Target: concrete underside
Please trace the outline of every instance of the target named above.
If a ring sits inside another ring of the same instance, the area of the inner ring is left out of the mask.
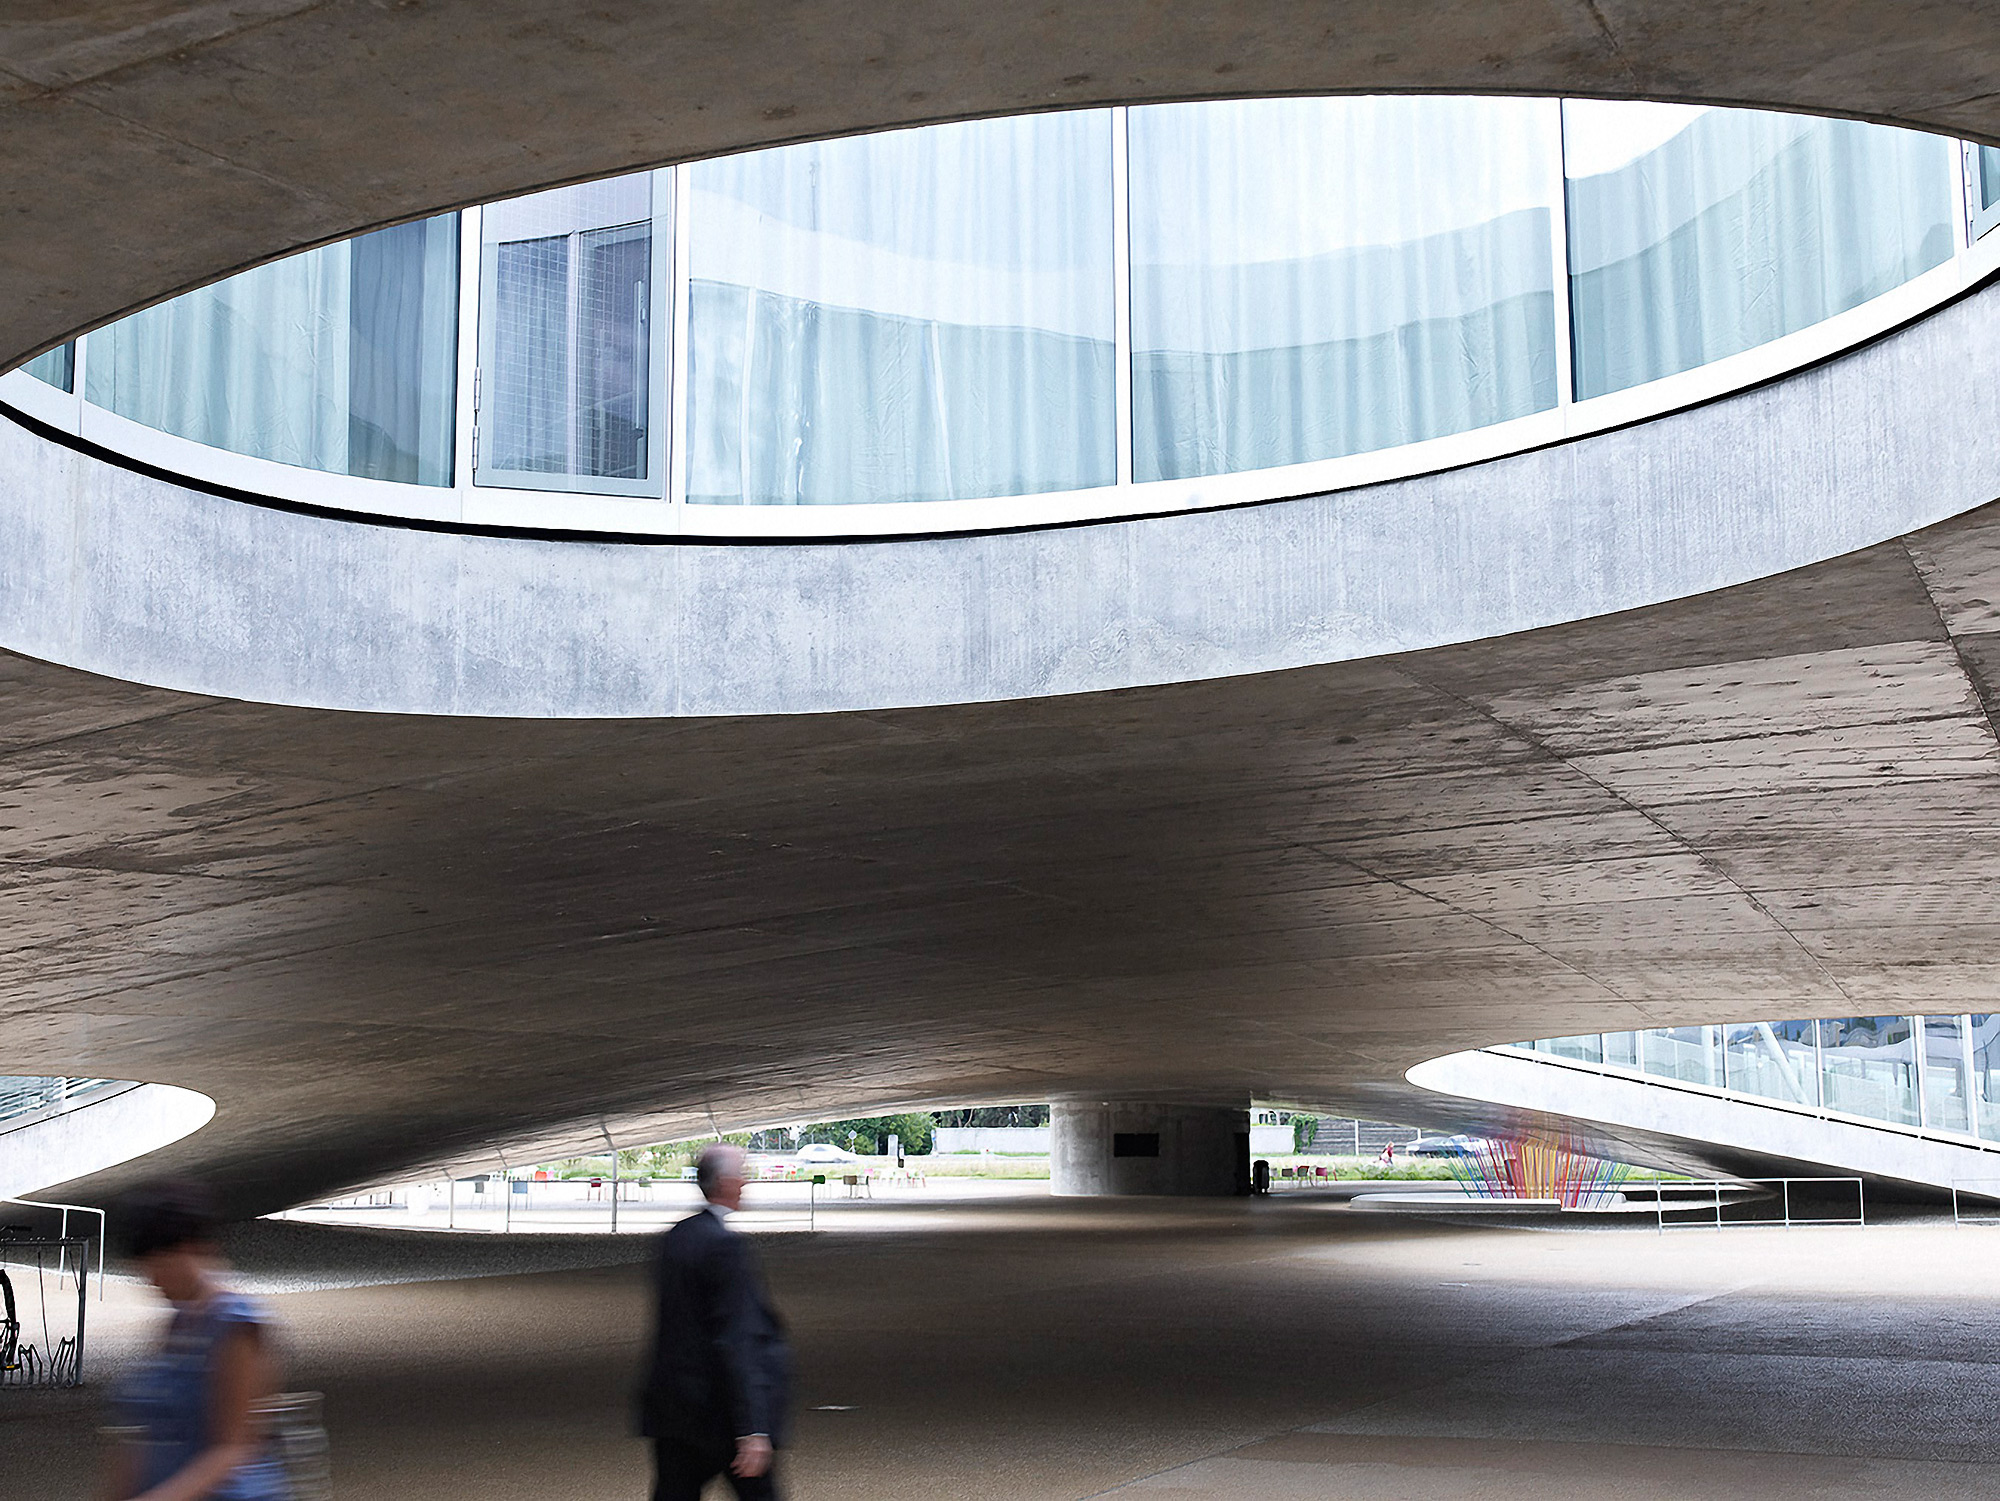
[[[786,1493],[806,1501],[1070,1501],[1080,1497],[1222,1501],[1683,1501],[1690,1497],[1794,1501],[1993,1501],[2000,1292],[1988,1230],[1918,1229],[1547,1234],[1430,1226],[1307,1203],[1117,1204],[1067,1202],[928,1211],[881,1205],[822,1215],[820,1233],[759,1238],[771,1282],[799,1350],[800,1407]],[[417,1274],[452,1280],[284,1293],[269,1300],[287,1330],[288,1384],[323,1391],[342,1501],[611,1501],[644,1495],[647,1461],[624,1416],[646,1315],[643,1277],[635,1266],[487,1276],[542,1266],[499,1237],[464,1237],[419,1252],[300,1227],[287,1256],[256,1255],[254,1266],[309,1277],[338,1260],[335,1281]],[[94,1497],[99,1391],[53,1399],[16,1393],[0,1410],[11,1494],[63,1501]],[[92,1357],[106,1380],[136,1352],[143,1323],[137,1290],[92,1313]],[[571,1248],[571,1265],[587,1269],[618,1254],[599,1237]]]
[[[827,0],[801,5],[613,0],[578,8],[527,0],[16,0],[0,24],[0,283],[0,367],[135,307],[265,259],[381,224],[546,185],[757,145],[935,120],[1121,102],[1298,93],[1408,91],[1574,94],[1762,105],[1850,115],[2000,141],[2000,5],[1984,0],[1913,5],[1892,0],[1766,0],[1754,6],[1685,0],[1244,0],[1208,7],[1108,0],[1066,7],[997,6],[972,0]]]
[[[626,1141],[926,1102],[1145,1099],[1240,1105],[1253,1096],[1402,1119],[1415,1113],[1403,1070],[1445,1052],[1527,1037],[1702,1021],[2000,1008],[2000,770],[1987,683],[2000,646],[2000,510],[1993,509],[1783,577],[1640,611],[1432,652],[1126,692],[891,712],[676,721],[494,721],[343,714],[196,698],[0,657],[0,1027],[6,1072],[146,1079],[198,1088],[219,1104],[213,1124],[147,1162],[209,1173],[247,1210],[441,1162],[490,1165],[589,1145],[602,1117]]]

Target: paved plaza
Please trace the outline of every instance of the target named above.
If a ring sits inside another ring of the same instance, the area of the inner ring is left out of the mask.
[[[1303,1196],[1272,1201],[1068,1201],[1019,1196],[845,1205],[806,1234],[767,1225],[759,1243],[800,1352],[802,1413],[788,1466],[799,1501],[1072,1501],[1103,1495],[1254,1501],[1305,1498],[1999,1497],[2000,1230],[1915,1221],[1854,1230],[1552,1231],[1431,1222]],[[645,1236],[409,1233],[266,1221],[245,1248],[246,1281],[264,1290],[291,1333],[291,1385],[325,1391],[341,1501],[438,1496],[596,1500],[644,1495],[645,1454],[626,1421],[645,1303]],[[91,1496],[96,1392],[82,1399],[11,1393],[0,1407],[0,1447],[23,1494],[60,1501]],[[138,1288],[120,1281],[92,1317],[95,1391],[128,1360],[154,1317]]]

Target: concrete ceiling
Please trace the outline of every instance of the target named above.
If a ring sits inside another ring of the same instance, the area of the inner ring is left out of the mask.
[[[1566,93],[1765,105],[1858,116],[2000,141],[2000,4],[1992,0],[1762,0],[1754,5],[1672,0],[1248,0],[1207,7],[1132,0],[1028,8],[962,0],[602,1],[586,7],[508,0],[15,0],[0,18],[0,285],[0,368],[131,309],[259,261],[386,223],[557,183],[762,144],[951,118],[1130,101],[1351,91]]]
[[[0,656],[1,1069],[139,1078],[188,1085],[218,1099],[214,1124],[160,1158],[214,1175],[249,1210],[437,1161],[532,1157],[583,1141],[600,1114],[630,1140],[899,1103],[1130,1096],[1362,1105],[1423,1057],[1526,1036],[1718,1019],[2000,1008],[2000,768],[1987,679],[2000,650],[2000,507],[1757,584],[1622,615],[1432,652],[1210,682],[974,706],[776,718],[609,722],[472,720],[343,714],[194,698]]]

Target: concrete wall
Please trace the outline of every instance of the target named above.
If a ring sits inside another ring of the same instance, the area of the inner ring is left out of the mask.
[[[0,647],[142,684],[276,703],[430,714],[585,717],[784,714],[1024,698],[1261,672],[1483,638],[1692,595],[1825,559],[1956,515],[2000,495],[2000,426],[1970,393],[2000,389],[2000,292],[1989,288],[1855,353],[1776,383],[1638,426],[1443,474],[1239,509],[1001,535],[848,543],[637,545],[440,533],[269,510],[140,475],[0,423]]]
[[[68,1108],[23,1117],[0,1126],[0,1196],[25,1196],[130,1161],[186,1137],[206,1125],[216,1109],[212,1100],[198,1092],[161,1084],[135,1084],[125,1089],[94,1093]]]
[[[1249,1121],[1247,1110],[1119,1102],[1099,1104],[1058,1103],[1052,1106],[1051,1193],[1066,1196],[1226,1196],[1247,1190]],[[1156,1155],[1122,1155],[1118,1149],[1120,1135],[1157,1139]]]
[[[938,1128],[934,1134],[933,1154],[943,1154],[987,1152],[1028,1155],[1049,1153],[1051,1144],[1051,1127],[973,1127],[969,1128]]]

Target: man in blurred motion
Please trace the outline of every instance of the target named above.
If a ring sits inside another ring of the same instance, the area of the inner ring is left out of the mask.
[[[747,1161],[742,1149],[721,1143],[702,1152],[695,1171],[705,1206],[664,1233],[654,1268],[658,1318],[640,1399],[641,1432],[654,1440],[656,1467],[654,1501],[697,1501],[708,1480],[725,1473],[740,1501],[776,1501],[774,1450],[782,1443],[791,1359],[781,1325],[768,1301],[756,1254],[747,1239],[727,1226],[728,1216],[740,1207]]]

